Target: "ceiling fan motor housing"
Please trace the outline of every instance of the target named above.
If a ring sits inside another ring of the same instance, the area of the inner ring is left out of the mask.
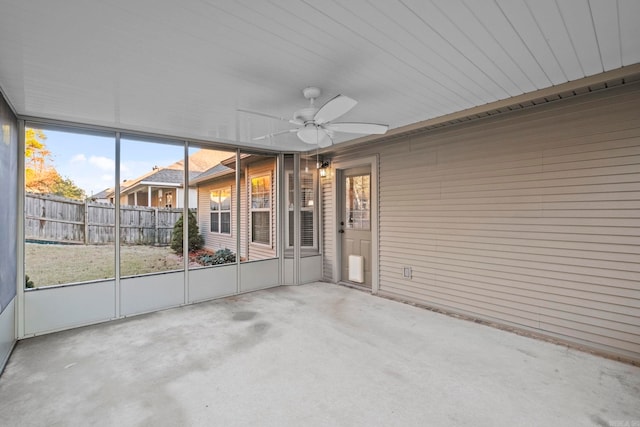
[[[321,95],[321,89],[314,87],[305,87],[302,92],[305,98],[310,100],[309,107],[305,108],[299,110],[294,113],[294,120],[303,123],[313,122],[316,113],[319,109],[314,107],[314,100]]]
[[[305,87],[307,88],[303,89],[303,94],[306,99],[310,99],[312,100],[319,97],[321,94],[321,89],[320,89],[316,87]]]
[[[316,113],[318,109],[314,107],[309,107],[298,110],[294,114],[294,119],[303,123],[312,122]]]

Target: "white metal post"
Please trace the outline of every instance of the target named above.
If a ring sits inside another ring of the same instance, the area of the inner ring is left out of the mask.
[[[17,205],[16,224],[17,228],[16,257],[17,263],[16,304],[15,308],[16,318],[16,338],[20,339],[25,337],[25,298],[24,294],[25,282],[25,241],[24,218],[25,214],[24,210],[25,184],[25,160],[24,156],[25,150],[25,124],[24,120],[18,120],[18,138],[17,185],[18,189],[17,194]]]
[[[115,187],[114,204],[115,212],[114,224],[115,228],[114,233],[114,240],[115,250],[114,254],[115,270],[115,298],[114,317],[117,318],[121,317],[121,296],[120,265],[120,229],[121,225],[120,216],[120,209],[121,205],[120,200],[120,171],[121,137],[120,132],[116,132],[115,137]]]
[[[236,228],[236,267],[237,271],[236,278],[236,293],[240,293],[241,289],[241,270],[240,266],[241,250],[241,191],[240,166],[241,168],[240,150],[236,148],[235,171],[236,199],[236,222],[235,220]]]
[[[293,212],[293,230],[294,242],[293,247],[294,251],[293,268],[293,285],[300,285],[300,257],[301,253],[300,248],[301,239],[300,232],[300,210],[301,206],[300,187],[300,161],[301,157],[299,153],[295,153],[294,156],[294,168],[293,172],[294,188],[294,194],[293,201],[294,205]]]
[[[184,189],[185,189],[183,197],[183,259],[184,273],[183,277],[184,291],[184,304],[188,304],[189,300],[188,267],[189,269],[189,215],[188,194],[189,160],[188,145],[187,141],[184,141],[184,164],[183,177]],[[177,189],[176,191],[176,203],[177,201]]]

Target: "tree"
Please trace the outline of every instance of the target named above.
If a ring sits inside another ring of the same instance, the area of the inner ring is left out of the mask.
[[[51,163],[51,152],[47,149],[45,144],[46,136],[41,129],[27,128],[25,132],[25,183],[26,191],[34,193],[48,194],[52,194],[64,197],[81,200],[85,198],[85,194],[84,190],[80,188],[68,177],[63,178]]]
[[[47,150],[45,144],[46,136],[42,130],[31,128],[26,128],[25,135],[25,148],[26,168],[39,171],[43,169],[47,160],[50,160],[51,156],[51,152]]]
[[[53,168],[35,169],[26,168],[26,190],[33,193],[48,194],[53,193],[52,189],[56,184],[59,178],[59,174]]]
[[[46,136],[43,131],[39,129],[27,128],[25,132],[25,161],[26,183],[27,191],[37,192],[41,192],[43,183],[46,179],[42,176],[45,169],[45,163],[51,159],[51,153],[46,148],[45,144]]]
[[[190,253],[203,247],[204,241],[203,237],[199,233],[197,221],[195,214],[191,211],[188,212],[188,249]],[[176,253],[181,254],[183,253],[183,215],[181,215],[174,225],[172,234],[171,247]]]
[[[58,179],[52,189],[54,194],[60,196],[68,198],[81,200],[85,199],[86,195],[84,190],[78,187],[69,177],[63,178],[58,175]]]

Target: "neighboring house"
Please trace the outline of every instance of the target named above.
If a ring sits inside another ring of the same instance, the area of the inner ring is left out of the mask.
[[[166,167],[155,166],[151,171],[137,178],[123,181],[120,188],[120,203],[124,205],[135,206],[178,208],[184,207],[184,161],[180,160]],[[228,152],[208,150],[200,150],[189,157],[189,181],[196,177],[209,168],[229,156]],[[114,203],[115,193],[112,187],[92,196],[93,200],[105,203]],[[189,185],[189,206],[197,206],[197,191],[195,186]]]
[[[165,168],[156,167],[149,173],[135,179],[124,181],[121,186],[121,192],[120,196],[121,204],[133,206],[163,207],[170,208],[182,208],[184,205],[184,172],[183,168],[173,168],[176,166],[172,165]],[[195,188],[189,187],[189,203],[195,203],[196,192]],[[193,178],[199,174],[198,170],[195,172],[189,172],[189,179]]]
[[[212,250],[229,249],[238,254],[236,229],[240,231],[240,256],[242,260],[255,260],[276,257],[276,190],[275,181],[276,161],[275,157],[242,155],[240,167],[240,226],[235,228],[236,218],[233,214],[236,210],[237,203],[235,155],[204,172],[192,181],[197,186],[198,196],[198,223],[205,242],[205,248]]]
[[[114,190],[112,187],[104,190],[100,192],[90,196],[90,199],[95,202],[102,203],[109,203],[113,204],[115,195],[114,194]]]

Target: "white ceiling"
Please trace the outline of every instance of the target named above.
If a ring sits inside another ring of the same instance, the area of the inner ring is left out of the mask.
[[[342,120],[387,123],[392,129],[640,62],[640,0],[347,0],[343,1],[257,0],[135,0],[2,0],[0,4],[0,88],[18,114],[183,137],[284,150],[310,149],[292,134],[257,142],[253,138],[290,127],[287,122],[236,111],[244,108],[290,119],[296,110],[308,105],[300,90],[312,84],[324,90],[319,104],[340,93],[360,101]],[[360,136],[343,134],[340,142]]]

